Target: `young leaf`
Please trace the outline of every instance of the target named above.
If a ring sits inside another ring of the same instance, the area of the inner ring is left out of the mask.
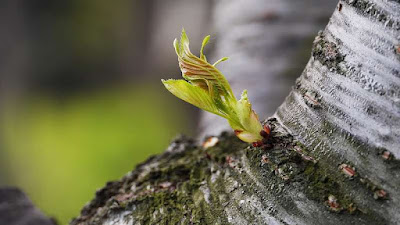
[[[192,84],[197,85],[205,89],[207,88],[212,96],[216,97],[222,95],[229,97],[231,99],[235,98],[233,93],[227,80],[218,69],[207,62],[202,52],[209,39],[209,35],[205,37],[202,45],[201,50],[202,59],[192,54],[189,48],[189,40],[187,36],[185,31],[183,29],[180,43],[179,45],[177,40],[174,41],[175,50],[178,56],[179,65],[182,72],[182,76],[187,80],[192,82]]]
[[[179,66],[182,72],[182,77],[186,80],[161,80],[168,90],[177,97],[204,110],[226,118],[238,137],[245,142],[258,142],[262,140],[260,133],[262,127],[257,115],[252,109],[247,96],[247,90],[243,91],[241,99],[237,101],[228,82],[221,72],[214,66],[228,59],[227,57],[222,58],[212,65],[208,63],[206,57],[203,52],[205,46],[208,42],[211,36],[206,36],[203,41],[200,52],[200,57],[193,55],[189,48],[189,40],[184,29],[182,31],[180,42],[174,39],[174,47],[178,58]]]
[[[240,121],[240,123],[243,127],[243,131],[239,128],[234,127],[231,125],[235,132],[238,137],[243,140],[259,140],[260,134],[260,132],[262,128],[261,124],[260,124],[258,116],[252,108],[247,96],[247,90],[244,90],[242,94],[241,99],[237,102],[236,109],[237,114]],[[254,142],[256,141],[251,141]]]
[[[218,111],[217,107],[214,105],[213,101],[207,91],[197,86],[191,85],[187,81],[183,80],[174,80],[170,79],[168,80],[162,80],[162,82],[169,92],[170,91],[173,95],[179,98],[206,111],[222,116]]]

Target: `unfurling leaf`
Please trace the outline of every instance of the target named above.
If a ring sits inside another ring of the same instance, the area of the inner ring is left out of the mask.
[[[182,75],[185,80],[161,80],[168,90],[177,97],[204,110],[226,118],[238,137],[245,142],[258,142],[262,140],[260,133],[262,127],[257,115],[252,109],[247,96],[247,90],[244,90],[239,102],[235,97],[228,82],[221,72],[215,66],[219,63],[229,59],[225,57],[212,64],[208,63],[206,57],[203,52],[205,45],[208,43],[210,36],[206,36],[203,41],[200,52],[200,57],[195,56],[190,52],[189,45],[189,40],[184,30],[182,30],[181,41],[174,39],[174,45]]]

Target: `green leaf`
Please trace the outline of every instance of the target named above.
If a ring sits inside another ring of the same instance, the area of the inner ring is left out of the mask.
[[[214,97],[212,98],[217,98],[222,95],[229,100],[235,99],[234,95],[227,80],[217,68],[207,62],[202,52],[209,39],[209,36],[204,39],[201,51],[202,59],[192,54],[189,48],[189,40],[187,36],[185,31],[183,29],[180,42],[179,44],[177,40],[174,41],[175,50],[178,56],[179,65],[182,71],[182,75],[186,80],[191,81],[193,85],[198,85],[204,88],[208,88],[209,93]]]
[[[163,83],[170,92],[179,98],[204,110],[226,118],[238,137],[245,142],[257,142],[262,140],[260,133],[262,127],[257,115],[253,110],[247,96],[247,90],[243,91],[241,99],[237,101],[228,82],[221,72],[215,66],[219,63],[229,59],[225,57],[212,64],[208,63],[206,57],[203,52],[206,45],[209,42],[210,36],[206,36],[203,41],[200,51],[200,57],[193,55],[189,48],[189,39],[183,29],[180,42],[175,39],[173,44],[178,58],[179,64],[184,80],[162,80]]]
[[[239,138],[248,142],[255,142],[260,139],[261,135],[260,136],[260,132],[262,129],[258,116],[252,108],[252,107],[249,101],[248,102],[247,90],[244,90],[240,99],[237,104],[236,110],[240,123],[243,127],[243,132],[242,132],[237,136],[241,135],[243,137],[239,137]]]
[[[215,66],[221,62],[225,61],[229,59],[228,57],[224,57],[214,63],[213,66]]]
[[[184,80],[176,80],[171,79],[167,80],[162,80],[162,82],[169,92],[170,91],[173,95],[197,107],[209,112],[225,117],[225,116],[219,113],[218,109],[215,105],[209,94],[203,89],[197,86],[192,85]]]
[[[204,50],[205,45],[209,42],[210,36],[211,35],[207,35],[203,40],[200,52],[200,59],[205,60],[203,61],[207,61],[205,56],[203,52]]]

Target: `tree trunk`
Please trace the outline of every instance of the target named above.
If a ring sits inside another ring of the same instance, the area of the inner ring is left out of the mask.
[[[294,82],[306,65],[314,37],[326,24],[332,11],[335,7],[336,2],[331,0],[298,0],[294,1],[288,0],[233,0],[226,1],[217,0],[215,4],[213,15],[217,40],[213,56],[214,61],[225,56],[229,56],[229,60],[217,66],[228,78],[234,92],[239,96],[244,89],[249,89],[249,97],[261,120],[272,116],[278,106],[283,102]],[[217,135],[225,130],[230,130],[229,124],[221,117],[202,111],[199,126],[199,141],[209,135]]]
[[[272,128],[272,135],[267,146],[260,148],[251,147],[226,132],[221,135],[217,144],[207,149],[197,146],[192,141],[182,137],[175,140],[163,154],[151,158],[119,181],[108,183],[82,211],[81,216],[73,220],[71,224],[400,224],[400,190],[400,159],[400,120],[400,2],[392,0],[349,0],[340,1],[325,30],[315,38],[311,58],[294,88],[272,118],[266,121]]]

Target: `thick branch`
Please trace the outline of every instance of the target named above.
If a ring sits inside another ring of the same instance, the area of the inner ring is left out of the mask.
[[[194,145],[192,141],[181,138],[172,143],[166,152],[150,159],[119,181],[111,183],[97,193],[96,198],[84,208],[80,217],[74,220],[71,224],[322,224],[400,224],[400,189],[400,161],[396,158],[400,157],[400,104],[399,22],[400,14],[400,5],[398,1],[362,0],[350,0],[340,2],[325,31],[320,33],[315,40],[311,59],[295,87],[276,113],[268,122],[272,127],[273,132],[268,144],[264,149],[250,147],[229,134],[220,135],[218,144],[206,150]]]
[[[83,209],[81,216],[73,221],[72,224],[321,224],[321,220],[326,224],[386,224],[391,220],[376,213],[375,204],[369,205],[370,199],[365,200],[369,203],[361,206],[354,204],[354,200],[348,194],[348,186],[341,186],[345,183],[351,185],[351,180],[338,171],[332,173],[324,168],[319,162],[309,156],[308,149],[296,141],[272,119],[270,123],[273,129],[272,148],[268,150],[250,147],[240,141],[234,136],[225,133],[220,136],[218,144],[206,150],[196,146],[190,140],[183,138],[176,139],[164,154],[152,158],[124,177],[121,181],[110,183],[103,189],[98,192],[95,199]],[[336,196],[338,207],[333,209],[326,201],[329,195]]]

